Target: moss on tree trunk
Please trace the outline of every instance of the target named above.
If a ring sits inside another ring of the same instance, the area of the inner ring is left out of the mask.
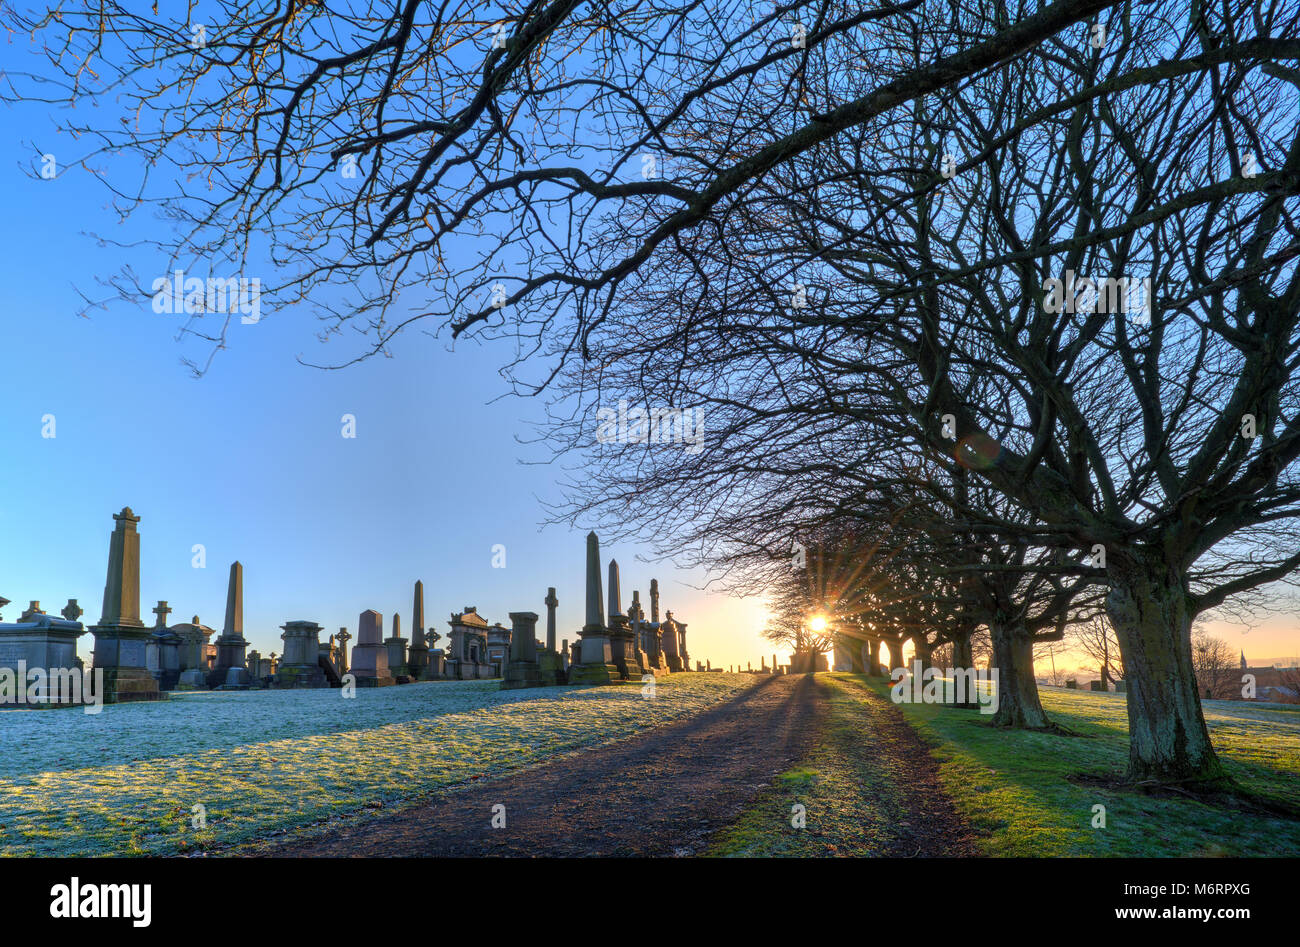
[[[1113,556],[1107,568],[1111,583],[1105,606],[1120,643],[1124,663],[1130,740],[1129,780],[1144,783],[1222,783],[1228,779],[1210,741],[1199,698],[1192,663],[1190,627],[1194,617],[1183,578],[1161,559]]]

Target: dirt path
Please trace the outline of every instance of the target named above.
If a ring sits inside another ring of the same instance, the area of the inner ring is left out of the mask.
[[[255,853],[277,857],[330,856],[661,856],[698,854],[711,834],[735,819],[770,786],[775,777],[808,755],[821,735],[826,712],[825,692],[809,674],[766,679],[728,702],[690,718],[507,777],[466,788],[433,801],[364,821],[345,821],[325,835],[265,846]],[[492,828],[493,806],[505,805],[506,828]]]

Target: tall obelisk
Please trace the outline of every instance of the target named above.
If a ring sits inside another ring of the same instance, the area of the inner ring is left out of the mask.
[[[618,667],[612,662],[611,641],[605,621],[599,545],[598,538],[594,531],[587,535],[586,588],[586,621],[581,631],[580,664],[573,665],[569,671],[569,683],[609,684],[618,679],[620,675]]]
[[[626,680],[639,680],[643,673],[644,664],[627,616],[622,612],[620,571],[617,561],[612,558],[609,565],[609,612],[608,621],[613,663],[619,668],[620,676]]]
[[[424,598],[422,580],[415,583],[412,617],[413,625],[413,636],[408,652],[407,662],[409,673],[413,680],[421,680],[429,663],[429,649],[427,644],[424,621]]]
[[[140,619],[139,572],[140,547],[137,526],[140,520],[128,506],[118,514],[114,514],[115,528],[110,538],[109,558],[101,619],[90,630],[94,636],[93,670],[103,672],[103,698],[106,703],[157,699],[161,697],[157,681],[147,667],[147,645],[153,634]]]
[[[247,641],[243,635],[243,610],[242,605],[243,575],[242,563],[235,561],[230,569],[225,620],[222,633],[216,640],[217,650],[216,665],[209,676],[209,685],[215,688],[246,689],[252,681],[246,666]]]

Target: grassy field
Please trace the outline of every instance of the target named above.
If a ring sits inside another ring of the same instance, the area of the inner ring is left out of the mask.
[[[355,699],[343,699],[339,690],[185,693],[165,702],[114,705],[93,716],[74,709],[5,711],[0,721],[0,854],[17,855],[175,854],[252,841],[276,831],[398,801],[405,801],[546,761],[693,714],[730,697],[754,681],[750,675],[682,673],[658,685],[655,699],[644,699],[641,686],[501,691],[497,681],[443,682],[358,690]],[[193,828],[194,806],[203,806],[207,827]]]
[[[1044,688],[1042,701],[1051,718],[1081,735],[1076,737],[994,730],[979,713],[923,704],[902,704],[904,716],[932,749],[946,790],[978,834],[981,853],[994,856],[1263,856],[1300,854],[1300,822],[1210,806],[1191,799],[1148,796],[1103,788],[1087,780],[1119,778],[1127,761],[1127,721],[1123,695]],[[737,825],[716,840],[714,855],[871,855],[878,848],[880,837],[900,831],[896,792],[888,786],[888,761],[875,761],[868,750],[872,716],[862,696],[867,687],[887,696],[888,685],[851,675],[833,674],[823,678],[832,698],[826,737],[812,756],[780,779],[772,792]],[[1243,786],[1259,793],[1300,804],[1300,711],[1208,700],[1204,708],[1213,741],[1231,775]],[[796,801],[808,806],[808,829],[789,827],[790,806]],[[1094,828],[1095,806],[1105,806],[1105,827]]]

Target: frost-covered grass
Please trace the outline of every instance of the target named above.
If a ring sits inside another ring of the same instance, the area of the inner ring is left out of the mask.
[[[0,711],[0,854],[16,855],[170,854],[253,840],[275,829],[298,826],[385,802],[416,798],[475,779],[495,776],[694,714],[752,684],[751,675],[693,674],[674,675],[658,685],[655,699],[643,699],[641,686],[553,688],[501,691],[497,681],[442,682],[360,690],[349,700],[336,690],[182,693],[165,702],[107,706],[96,716],[69,709]],[[205,809],[206,829],[192,828],[193,807]]]

